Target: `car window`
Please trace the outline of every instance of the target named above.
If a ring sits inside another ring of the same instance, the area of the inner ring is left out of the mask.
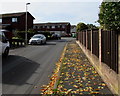
[[[41,39],[45,38],[43,37],[42,35]]]
[[[34,36],[31,38],[41,38],[41,36]]]
[[[7,39],[6,38],[3,34],[0,34],[0,41],[3,42]]]

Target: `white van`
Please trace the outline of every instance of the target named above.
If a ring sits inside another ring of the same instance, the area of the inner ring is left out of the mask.
[[[8,57],[10,45],[9,42],[5,36],[5,35],[3,31],[4,30],[0,30],[0,55],[2,55],[6,57],[7,55]]]

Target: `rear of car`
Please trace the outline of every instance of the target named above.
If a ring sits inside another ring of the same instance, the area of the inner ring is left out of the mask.
[[[56,34],[52,34],[52,38],[55,39],[61,39],[61,38],[60,34],[54,33]]]
[[[8,56],[9,52],[10,45],[8,40],[5,36],[4,32],[1,30],[0,31],[0,55],[5,56],[5,57]]]

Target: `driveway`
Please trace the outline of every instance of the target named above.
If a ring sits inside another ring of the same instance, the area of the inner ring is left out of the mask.
[[[2,70],[3,75],[2,79],[2,83],[3,87],[2,88],[3,94],[40,94],[40,90],[42,85],[47,84],[49,81],[49,77],[52,73],[55,67],[55,63],[58,61],[66,43],[73,39],[74,38],[63,38],[60,40],[56,40],[48,41],[46,45],[28,45],[27,47],[15,49],[14,50],[10,50],[10,54],[9,55],[6,59],[4,57],[2,63],[3,63]]]

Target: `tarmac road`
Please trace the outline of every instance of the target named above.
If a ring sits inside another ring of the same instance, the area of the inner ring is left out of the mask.
[[[52,73],[55,67],[55,63],[58,61],[66,43],[73,39],[74,38],[63,38],[60,40],[55,40],[47,42],[47,44],[45,45],[29,45],[26,47],[15,49],[10,50],[10,54],[9,55],[6,59],[4,57],[2,63],[3,63],[2,70],[3,75],[2,78],[2,93],[5,94],[40,94],[40,90],[42,85],[47,84],[49,81],[49,77]]]

